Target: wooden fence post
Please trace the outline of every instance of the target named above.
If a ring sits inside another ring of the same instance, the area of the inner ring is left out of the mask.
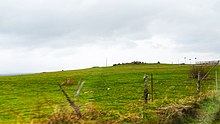
[[[148,94],[149,94],[147,86],[148,77],[145,73],[144,78],[144,99],[146,104],[148,101]]]
[[[201,83],[200,71],[198,71],[198,76],[197,89],[197,97],[201,96],[200,95]]]
[[[78,87],[75,94],[74,98],[76,99],[78,96],[85,82],[82,82],[78,84]]]
[[[151,96],[152,98],[151,99],[153,103],[153,74],[151,74]]]
[[[215,71],[216,81],[216,94],[218,94],[218,76],[217,67]]]
[[[82,117],[82,113],[81,115],[80,110],[78,106],[71,100],[69,96],[65,91],[60,84],[58,84],[61,90],[65,96],[67,100],[74,109],[76,113],[76,116],[77,114],[78,118],[81,118]]]

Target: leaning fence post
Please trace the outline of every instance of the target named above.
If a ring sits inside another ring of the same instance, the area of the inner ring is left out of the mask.
[[[82,117],[82,113],[81,115],[80,110],[78,106],[71,100],[69,96],[65,91],[60,84],[58,84],[61,90],[65,96],[67,100],[74,109],[76,113],[76,114],[80,119]]]
[[[147,87],[148,76],[145,74],[144,77],[144,99],[146,104],[148,101],[148,95],[149,93]]]
[[[79,83],[78,87],[74,96],[75,100],[77,98],[85,82],[80,82],[82,83]]]
[[[153,74],[151,74],[151,96],[152,98],[151,99],[153,103]]]

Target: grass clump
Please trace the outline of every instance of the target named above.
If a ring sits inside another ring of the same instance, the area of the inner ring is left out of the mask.
[[[100,113],[96,110],[95,109],[90,107],[91,108],[89,108],[85,111],[83,113],[82,118],[79,118],[71,107],[70,107],[64,106],[66,107],[57,107],[54,111],[54,112],[50,118],[49,116],[49,119],[47,123],[50,124],[66,124],[81,123],[85,121],[87,121],[98,120],[99,116],[100,118]]]

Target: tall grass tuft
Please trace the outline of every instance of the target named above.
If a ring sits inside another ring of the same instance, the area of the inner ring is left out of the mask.
[[[56,107],[54,111],[54,112],[50,118],[48,122],[48,124],[70,124],[75,123],[79,120],[77,116],[71,108],[67,107],[61,107],[63,108],[59,107]]]
[[[48,124],[65,124],[82,123],[96,123],[100,122],[101,123],[103,122],[102,117],[103,113],[104,115],[108,114],[97,110],[96,110],[94,106],[88,106],[86,110],[82,112],[82,118],[79,118],[75,113],[71,107],[56,107],[56,110],[55,108],[54,112],[48,121]]]

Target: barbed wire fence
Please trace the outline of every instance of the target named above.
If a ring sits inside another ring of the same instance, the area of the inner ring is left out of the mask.
[[[42,86],[38,87],[38,85],[42,85],[43,83],[29,82],[28,87],[24,86],[22,90],[14,90],[16,87],[16,83],[14,86],[12,81],[1,80],[0,83],[2,87],[1,89],[0,87],[0,109],[0,120],[0,124],[3,123],[23,123],[38,122],[36,123],[42,122],[46,122],[52,115],[56,110],[55,110],[57,106],[68,106],[69,102],[68,100],[67,102],[65,95],[63,95],[63,91],[67,94],[65,91],[66,86],[64,84],[64,88],[61,84],[58,84],[52,83],[48,85],[49,80],[45,86],[45,87]],[[78,96],[80,91],[81,90],[83,85],[81,85],[75,90],[68,90],[71,94],[72,99],[74,95],[74,92],[76,96]],[[30,88],[33,84],[34,88]],[[53,88],[48,88],[48,87],[52,87]],[[64,81],[59,81],[62,82]]]
[[[151,95],[151,98],[148,99],[153,101],[154,97],[154,91],[155,93],[156,91],[155,96],[157,96],[157,91],[159,91],[159,89],[157,89],[162,87],[158,87],[158,86],[154,88],[154,83],[152,82],[161,82],[161,84],[163,84],[162,88],[163,88],[165,93],[173,93],[175,98],[178,94],[181,95],[185,94],[186,91],[189,95],[187,96],[194,96],[196,101],[200,98],[201,93],[204,93],[208,91],[214,91],[212,95],[218,95],[218,90],[219,86],[218,82],[219,78],[218,73],[218,69],[219,61],[210,61],[212,62],[207,61],[206,60],[204,65],[203,62],[199,62],[198,65],[191,65],[193,66],[191,71],[194,70],[194,66],[199,66],[207,68],[208,70],[205,71],[203,75],[201,75],[201,71],[200,70],[196,70],[196,72],[198,75],[197,79],[193,79],[193,72],[190,72],[189,74],[189,78],[183,82],[171,84],[162,82],[172,82],[176,80],[171,79],[171,81],[168,80],[170,80],[169,78],[165,79],[156,79],[158,78],[153,79],[152,73],[147,75],[146,74],[144,76],[144,90],[145,88],[144,92],[145,92],[147,88],[146,87],[146,80],[150,80],[148,84],[148,88],[151,88],[151,92],[147,94]],[[146,102],[146,94],[144,93],[144,99]],[[151,76],[149,79],[145,79],[145,78],[149,77],[148,75],[152,75]],[[172,89],[173,87],[173,90],[165,90],[168,89]],[[178,78],[176,81],[178,82]],[[185,92],[184,93],[180,93],[183,92]],[[186,90],[181,90],[184,89]]]
[[[45,87],[37,85],[42,85],[42,83],[36,84],[36,82],[31,82],[27,85],[24,85],[23,90],[19,90],[19,92],[12,90],[17,87],[11,83],[12,82],[5,80],[0,81],[2,87],[0,90],[0,109],[0,123],[16,123],[23,122],[29,123],[30,121],[37,122],[44,122],[54,113],[54,109],[58,106],[69,106],[69,102],[66,99],[62,92],[61,88],[55,83],[50,83],[49,79]],[[149,83],[146,85],[150,88],[153,84],[153,88],[149,90],[149,94],[153,96],[147,98],[156,103],[162,100],[165,102],[174,101],[178,101],[185,97],[191,97],[196,95],[197,83],[196,79],[185,78],[188,80],[179,79],[183,77],[177,78],[182,74],[188,75],[186,70],[177,74],[173,75],[170,73],[156,73],[152,74],[153,80],[148,79]],[[217,84],[219,78],[216,70],[211,70],[210,75],[213,77],[208,80],[201,83],[201,92],[203,93],[209,90],[218,90],[218,82]],[[74,99],[74,94],[76,90],[68,90],[66,91],[70,91],[73,93],[69,96]],[[143,80],[140,76],[140,84],[143,84]],[[120,82],[116,85],[123,85],[125,84]],[[36,88],[29,88],[33,84]],[[150,78],[151,77],[151,73],[148,74]],[[48,89],[48,85],[49,86],[53,87]],[[144,96],[140,92],[140,96]],[[126,99],[130,96],[125,96]],[[78,85],[81,90],[82,87]],[[164,74],[166,76],[160,76]],[[29,100],[27,99],[32,98]],[[105,81],[108,82],[108,80]]]

